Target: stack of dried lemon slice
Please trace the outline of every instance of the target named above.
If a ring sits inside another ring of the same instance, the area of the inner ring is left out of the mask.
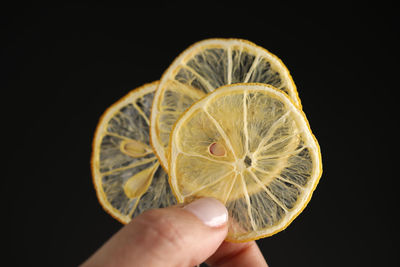
[[[215,197],[225,204],[230,214],[228,240],[242,242],[272,235],[284,229],[307,205],[322,173],[322,164],[319,146],[301,109],[301,105],[294,82],[282,61],[264,49],[248,41],[236,39],[209,39],[194,44],[177,57],[165,72],[160,81],[149,84],[134,90],[107,110],[101,118],[93,141],[92,170],[94,183],[100,203],[110,214],[124,223],[145,210],[152,208],[164,207],[177,203],[189,202],[201,197]]]

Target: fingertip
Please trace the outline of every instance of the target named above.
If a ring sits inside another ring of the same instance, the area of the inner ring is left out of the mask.
[[[172,207],[148,211],[140,215],[132,221],[131,228],[136,244],[140,243],[140,247],[136,245],[136,262],[147,262],[151,261],[156,263],[155,265],[168,262],[181,266],[193,266],[204,261],[214,253],[225,239],[228,231],[227,223],[228,219],[228,213],[224,205],[216,199],[208,198],[203,198],[192,202],[182,207]]]
[[[188,211],[197,217],[201,221],[206,225],[210,227],[220,227],[227,224],[228,218],[228,212],[225,206],[219,201],[213,198],[200,198],[183,207],[184,210]]]

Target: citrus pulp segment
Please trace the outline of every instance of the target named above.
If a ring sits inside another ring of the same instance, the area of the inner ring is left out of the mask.
[[[295,85],[287,69],[280,59],[263,48],[245,40],[237,39],[209,39],[195,43],[179,55],[164,73],[160,82],[160,86],[155,94],[151,117],[151,134],[152,144],[163,166],[167,169],[167,164],[169,140],[169,136],[173,125],[181,114],[193,103],[220,86],[237,83],[264,83],[272,85],[288,94],[297,106],[301,106]]]
[[[271,235],[285,228],[307,205],[322,173],[322,164],[319,146],[309,127],[308,122],[304,114],[285,93],[269,85],[257,83],[245,83],[222,86],[194,104],[179,118],[171,133],[169,166],[171,187],[179,202],[188,202],[201,197],[214,197],[223,202],[229,210],[230,218],[228,241],[247,241]]]
[[[158,82],[153,82],[133,90],[106,110],[100,119],[94,136],[91,166],[93,179],[99,201],[105,210],[122,223],[127,223],[134,217],[147,209],[165,207],[177,203],[168,184],[168,175],[161,167],[150,145],[149,130],[149,120],[152,101]]]

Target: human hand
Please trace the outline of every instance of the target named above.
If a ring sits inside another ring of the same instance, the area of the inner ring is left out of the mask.
[[[224,242],[228,229],[227,225],[228,213],[224,205],[220,202],[212,198],[201,198],[183,207],[172,207],[147,211],[137,217],[119,231],[85,262],[80,267],[112,267],[124,267],[143,266],[150,267],[195,266],[205,261],[209,266],[229,266],[264,267],[268,266],[255,242],[239,243]]]

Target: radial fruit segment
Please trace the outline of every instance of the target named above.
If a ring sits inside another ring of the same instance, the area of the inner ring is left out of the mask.
[[[320,151],[317,141],[312,133],[305,115],[285,93],[269,85],[258,83],[245,83],[223,86],[209,94],[189,108],[178,121],[172,131],[169,164],[171,186],[179,202],[188,202],[201,197],[215,197],[227,206],[231,218],[228,239],[234,241],[247,241],[271,235],[285,228],[304,208],[310,199],[322,172]]]
[[[168,175],[161,167],[156,156],[151,148],[149,134],[149,120],[152,102],[158,82],[153,82],[133,90],[105,111],[98,124],[93,143],[92,162],[91,166],[93,179],[99,201],[106,211],[123,223],[127,223],[134,217],[148,209],[166,207],[177,203],[168,184]]]
[[[270,84],[289,95],[297,107],[301,107],[297,92],[296,87],[289,72],[280,59],[263,48],[245,40],[235,39],[209,39],[194,44],[177,57],[162,76],[159,87],[155,95],[151,118],[151,135],[152,143],[160,159],[162,165],[167,169],[169,140],[172,127],[181,114],[192,104],[217,88],[227,84],[244,83],[261,83]]]

